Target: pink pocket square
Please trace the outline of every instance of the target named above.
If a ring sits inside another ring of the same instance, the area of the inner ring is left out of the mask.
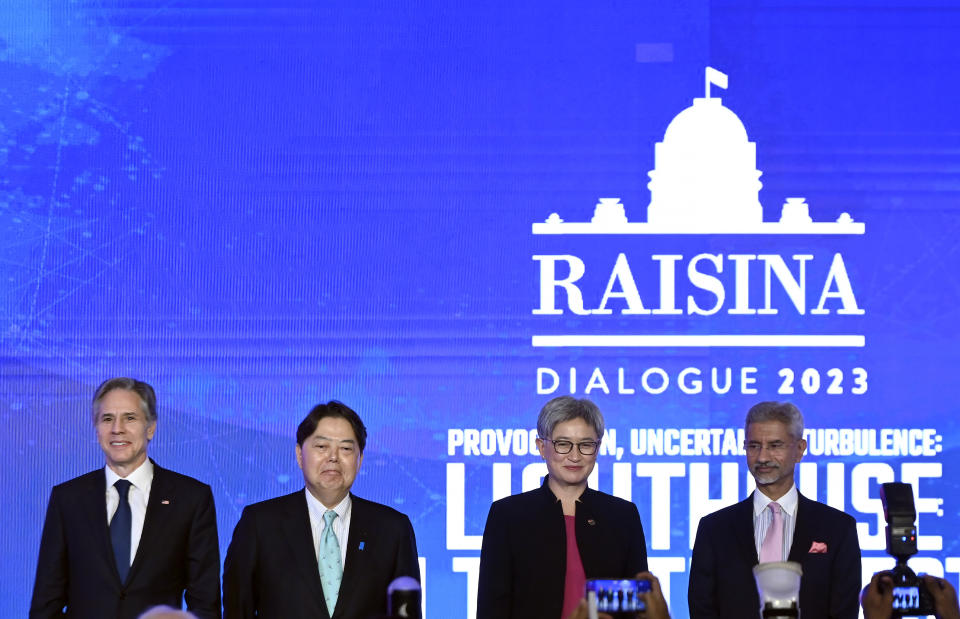
[[[828,549],[827,550],[827,545],[823,542],[814,541],[811,546],[808,552],[811,553],[827,553]]]

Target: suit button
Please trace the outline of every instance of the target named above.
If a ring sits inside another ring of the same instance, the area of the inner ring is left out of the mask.
[[[125,600],[126,596],[125,591],[121,591],[119,597],[120,600]]]

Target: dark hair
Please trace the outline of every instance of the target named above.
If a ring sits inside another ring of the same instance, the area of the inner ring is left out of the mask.
[[[141,402],[141,408],[144,413],[148,423],[156,421],[157,417],[156,396],[153,387],[145,382],[126,377],[116,377],[104,381],[96,390],[92,400],[92,408],[93,422],[97,423],[99,404],[108,393],[116,389],[121,389],[133,392],[138,396]]]
[[[788,433],[795,441],[803,438],[804,422],[802,413],[796,406],[789,402],[764,401],[754,405],[748,412],[745,419],[745,430],[753,423],[777,421],[787,425]]]
[[[319,404],[312,409],[299,425],[297,431],[297,442],[302,448],[303,442],[314,433],[321,419],[328,417],[342,418],[350,423],[356,437],[360,453],[364,451],[367,435],[366,429],[358,414],[343,403],[334,400],[324,404]]]

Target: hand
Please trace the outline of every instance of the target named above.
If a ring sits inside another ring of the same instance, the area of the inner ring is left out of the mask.
[[[586,599],[581,599],[579,604],[570,615],[568,615],[567,619],[587,619],[589,618],[587,602]],[[613,619],[610,615],[603,613],[598,613],[598,619]]]
[[[893,580],[889,572],[878,572],[873,575],[870,582],[861,593],[860,600],[865,619],[891,619],[893,607]]]
[[[664,598],[657,578],[649,572],[641,572],[636,575],[635,578],[648,581],[652,587],[649,592],[640,593],[639,596],[644,602],[646,606],[646,611],[640,615],[646,619],[670,619],[667,603]]]
[[[958,597],[955,589],[947,580],[927,574],[922,576],[924,583],[934,602],[934,608],[938,619],[960,619],[960,607],[958,607]]]

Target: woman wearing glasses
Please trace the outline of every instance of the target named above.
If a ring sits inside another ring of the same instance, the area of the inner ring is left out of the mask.
[[[587,479],[594,467],[604,428],[603,416],[597,406],[588,400],[562,396],[550,400],[540,412],[537,424],[539,453],[546,463],[548,472],[540,488],[497,501],[490,508],[483,536],[476,619],[564,619],[575,609],[583,596],[585,580],[591,578],[630,578],[648,569],[644,532],[637,508],[633,503],[587,488]]]

